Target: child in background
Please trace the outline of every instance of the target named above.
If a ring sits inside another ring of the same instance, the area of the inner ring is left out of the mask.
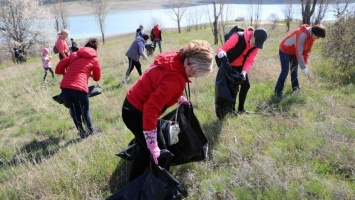
[[[43,48],[43,52],[41,56],[42,64],[43,62],[44,74],[43,80],[46,84],[47,83],[46,79],[45,81],[47,74],[48,69],[51,73],[52,75],[52,78],[54,78],[54,73],[51,67],[51,61],[52,57],[49,53],[49,49],[47,48]]]

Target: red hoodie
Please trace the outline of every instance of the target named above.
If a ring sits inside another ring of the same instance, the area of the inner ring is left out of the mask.
[[[143,113],[143,131],[149,131],[157,128],[157,120],[161,115],[164,109],[176,104],[178,99],[183,93],[186,82],[190,82],[186,75],[183,61],[178,52],[168,52],[158,55],[155,59],[152,65],[144,73],[140,78],[127,92],[127,100],[137,109]]]
[[[92,77],[94,81],[99,81],[101,76],[101,67],[99,61],[97,57],[97,52],[95,49],[88,47],[83,47],[69,56],[59,61],[56,67],[55,72],[57,74],[62,74],[63,78],[60,85],[60,88],[65,88],[77,90],[82,91],[88,93],[88,79],[92,72]]]

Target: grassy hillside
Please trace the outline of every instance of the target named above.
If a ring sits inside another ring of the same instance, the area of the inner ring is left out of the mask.
[[[193,80],[191,87],[195,112],[209,140],[209,159],[203,162],[188,164],[171,168],[172,173],[183,183],[189,194],[188,199],[355,199],[355,85],[342,86],[334,85],[318,75],[325,63],[320,55],[318,40],[310,59],[310,80],[300,75],[301,92],[293,95],[288,77],[285,88],[286,99],[279,101],[273,96],[274,87],[280,70],[278,55],[278,43],[285,34],[285,27],[281,26],[272,31],[266,24],[270,36],[249,75],[251,87],[246,104],[247,110],[254,110],[256,114],[235,117],[229,116],[223,121],[218,120],[214,112],[214,84],[217,68],[207,77]],[[130,77],[133,81],[127,85],[120,85],[127,67],[127,59],[124,55],[134,35],[108,42],[98,48],[103,71],[101,85],[104,93],[90,99],[90,110],[93,124],[95,128],[102,130],[102,134],[79,140],[67,108],[54,102],[51,97],[59,93],[60,75],[46,84],[42,82],[43,72],[39,58],[0,70],[0,87],[2,91],[0,102],[0,199],[104,199],[117,189],[127,184],[130,163],[115,156],[133,137],[121,120],[121,106],[127,90],[139,76],[134,70]],[[203,39],[213,42],[212,33],[210,29],[179,33],[173,32],[164,32],[163,51],[176,50],[193,39]],[[145,70],[153,59],[151,56],[148,61],[142,61]]]

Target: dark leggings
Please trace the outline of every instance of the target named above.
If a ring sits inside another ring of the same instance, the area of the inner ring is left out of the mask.
[[[53,68],[44,68],[44,75],[43,80],[45,80],[47,75],[47,71],[49,70],[52,75],[52,78],[54,78],[54,73],[52,69]]]
[[[83,121],[86,126],[88,130],[89,133],[93,131],[89,110],[89,97],[87,93],[82,91],[70,89],[62,88],[62,94],[64,98],[66,104],[69,106],[70,114],[76,127],[80,133],[85,132],[86,132],[83,127]]]
[[[138,143],[139,147],[140,150],[136,152],[136,156],[134,160],[129,178],[129,181],[131,181],[143,174],[149,163],[150,153],[149,149],[147,147],[145,139],[143,133],[143,113],[135,108],[134,106],[129,103],[127,99],[125,99],[122,109],[122,117],[125,124],[128,129],[134,134],[136,142]]]
[[[126,72],[126,76],[129,76],[132,71],[135,66],[140,76],[142,75],[141,64],[138,59],[138,61],[136,61],[128,57],[128,60],[129,64],[128,68]]]
[[[250,88],[250,84],[247,73],[246,76],[246,80],[239,86],[238,84],[238,88],[237,92],[238,91],[240,86],[239,97],[238,111],[243,111],[244,109],[244,105],[246,100],[247,94]],[[236,67],[238,68],[233,68],[241,73],[242,69],[241,67]],[[235,107],[232,109],[235,110]],[[238,93],[237,94],[238,96]]]

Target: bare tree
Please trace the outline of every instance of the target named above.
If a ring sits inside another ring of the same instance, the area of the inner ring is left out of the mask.
[[[250,5],[249,3],[248,10],[249,16],[249,20],[250,24],[248,25],[253,26],[254,16],[254,5],[252,2]]]
[[[302,23],[305,24],[311,24],[311,16],[314,14],[315,10],[318,0],[301,0],[302,18]]]
[[[213,10],[213,22],[211,23],[212,27],[212,32],[214,36],[214,44],[218,44],[218,38],[219,34],[218,23],[220,17],[223,12],[224,2],[224,0],[212,0]]]
[[[105,44],[105,20],[109,9],[109,5],[107,0],[93,0],[92,2],[93,8],[94,6],[95,17],[99,25],[101,33],[102,41],[103,44]]]
[[[257,2],[255,6],[255,10],[253,11],[255,11],[254,15],[255,17],[254,16],[255,20],[255,28],[258,28],[260,24],[261,18],[261,12],[262,8],[263,0],[257,0]]]
[[[201,11],[204,9],[199,8],[201,9],[194,9],[196,10],[192,11],[193,15],[192,17],[196,20],[193,21],[195,22],[194,27],[195,25],[195,30],[201,29],[202,25],[202,23],[201,22],[204,17],[206,17],[205,13]]]
[[[174,16],[173,20],[177,22],[178,28],[178,32],[181,33],[181,20],[187,9],[188,3],[188,1],[186,0],[170,0],[169,3],[169,5],[174,14]]]
[[[313,17],[312,16],[312,20],[313,24],[320,24],[323,19],[324,19],[326,11],[328,10],[328,6],[330,2],[330,0],[319,0],[317,8],[315,13]]]
[[[230,31],[228,30],[226,30],[229,23],[230,23],[231,19],[237,20],[236,19],[234,14],[236,13],[232,10],[230,10],[230,7],[226,6],[221,11],[222,13],[220,19],[221,22],[219,26],[219,37],[222,44],[224,40],[224,35],[228,32]]]
[[[278,18],[277,14],[273,13],[269,16],[269,20],[272,21],[272,30],[274,30],[276,26],[278,21],[279,21],[279,16]]]
[[[52,36],[51,31],[46,28],[50,26],[50,13],[45,8],[40,6],[38,0],[2,0],[0,3],[0,42],[2,43],[1,50],[6,50],[13,55],[12,49],[15,47],[20,48],[22,51],[27,52],[34,46],[38,44],[44,46],[48,46],[52,40],[50,37]],[[33,50],[37,53],[37,49]]]
[[[294,10],[293,6],[294,2],[294,0],[286,0],[284,6],[283,12],[284,16],[284,21],[285,19],[287,30],[285,31],[289,32],[290,28],[290,24],[293,19]]]
[[[334,12],[334,16],[338,19],[346,15],[347,10],[348,12],[348,8],[350,1],[351,0],[334,0],[331,5],[332,5],[331,11],[332,10]]]
[[[68,27],[68,18],[67,9],[65,5],[66,4],[63,4],[62,0],[55,0],[55,2],[52,7],[52,12],[54,16],[54,22],[55,30],[58,32],[63,29],[67,29]]]

